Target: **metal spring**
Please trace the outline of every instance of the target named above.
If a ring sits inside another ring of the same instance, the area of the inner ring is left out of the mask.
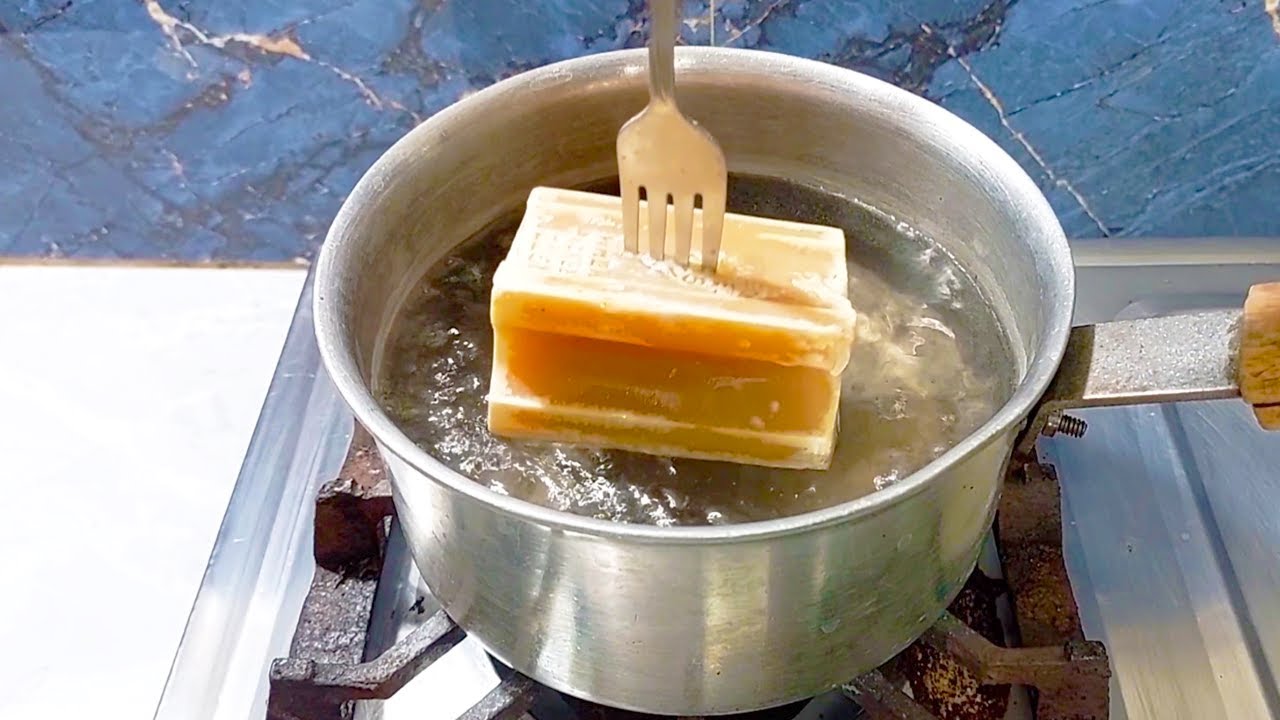
[[[1071,437],[1078,438],[1083,437],[1087,430],[1087,423],[1082,419],[1074,416],[1064,415],[1059,423],[1058,431],[1061,433]]]
[[[1075,438],[1080,438],[1084,436],[1087,430],[1087,423],[1081,418],[1060,413],[1056,413],[1047,420],[1043,434],[1051,437],[1059,433]]]

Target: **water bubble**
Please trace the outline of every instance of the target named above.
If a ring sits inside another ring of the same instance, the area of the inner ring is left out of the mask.
[[[896,469],[887,473],[875,476],[874,481],[874,485],[877,490],[882,490],[898,482],[900,478]]]
[[[688,496],[672,488],[665,487],[660,490],[667,502],[668,506],[676,510],[682,510],[688,505],[689,501]]]

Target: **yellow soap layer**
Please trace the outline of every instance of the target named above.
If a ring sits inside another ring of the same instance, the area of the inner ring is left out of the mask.
[[[527,397],[543,404],[638,415],[728,429],[782,433],[827,434],[836,415],[839,378],[819,369],[781,366],[756,360],[660,350],[624,344],[521,330],[509,330],[496,337],[494,378],[490,395]]]
[[[513,327],[684,351],[703,352],[818,368],[837,374],[847,365],[856,316],[847,299],[847,272],[843,231],[835,228],[730,214],[725,219],[719,267],[714,275],[622,252],[621,207],[618,197],[539,187],[531,193],[525,215],[508,255],[495,274],[490,316],[495,329]],[[700,224],[700,214],[695,214],[695,236]]]
[[[498,335],[493,376],[488,402],[488,422],[491,432],[507,437],[565,442],[664,455],[792,468],[822,468],[831,461],[840,379],[822,370],[784,366],[743,359],[679,354],[617,343],[515,330]]]
[[[830,465],[831,443],[812,443],[809,438],[758,432],[730,431],[704,426],[698,427],[641,417],[602,417],[579,409],[526,406],[514,401],[491,404],[488,422],[493,433],[508,437],[602,447],[658,455],[796,469],[821,469]]]

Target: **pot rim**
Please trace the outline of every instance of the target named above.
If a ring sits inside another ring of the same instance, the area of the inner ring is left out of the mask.
[[[501,110],[509,93],[535,91],[538,87],[565,81],[580,73],[590,79],[645,73],[645,49],[614,51],[557,62],[507,78],[445,108],[407,133],[380,157],[361,178],[336,215],[317,258],[313,307],[319,352],[329,376],[355,416],[385,450],[452,491],[502,511],[557,530],[637,542],[673,544],[757,540],[803,532],[881,512],[924,490],[940,473],[964,460],[1024,421],[1057,372],[1070,331],[1075,289],[1074,268],[1067,239],[1048,201],[1025,171],[999,146],[976,128],[930,101],[875,78],[823,62],[759,50],[686,45],[677,51],[677,65],[685,68],[790,75],[801,81],[854,92],[869,102],[891,107],[904,116],[917,116],[933,135],[950,137],[1003,182],[1011,198],[1022,207],[1025,218],[1042,229],[1041,252],[1058,281],[1042,290],[1050,315],[1021,381],[1001,408],[979,428],[931,462],[890,487],[841,504],[786,517],[718,526],[658,526],[622,523],[576,515],[496,493],[442,463],[410,439],[376,402],[356,363],[350,336],[343,338],[332,293],[339,272],[336,247],[362,208],[372,202],[387,180],[418,147],[470,115]]]

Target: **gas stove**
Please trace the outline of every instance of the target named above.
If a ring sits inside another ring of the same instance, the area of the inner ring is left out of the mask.
[[[761,718],[1072,718],[1269,717],[1277,704],[1280,621],[1268,600],[1280,587],[1273,548],[1280,545],[1280,531],[1262,515],[1280,499],[1280,446],[1256,430],[1243,408],[1213,402],[1089,411],[1055,424],[1056,436],[1040,442],[1040,460],[1011,467],[996,526],[978,568],[949,612],[913,646],[882,668],[810,701],[750,715]],[[158,718],[512,718],[551,720],[642,716],[595,706],[554,692],[495,662],[437,607],[416,573],[398,529],[380,461],[325,377],[314,346],[309,279],[157,713]],[[1083,241],[1075,245],[1079,291],[1075,319],[1080,323],[1238,305],[1248,284],[1280,276],[1280,240]]]

